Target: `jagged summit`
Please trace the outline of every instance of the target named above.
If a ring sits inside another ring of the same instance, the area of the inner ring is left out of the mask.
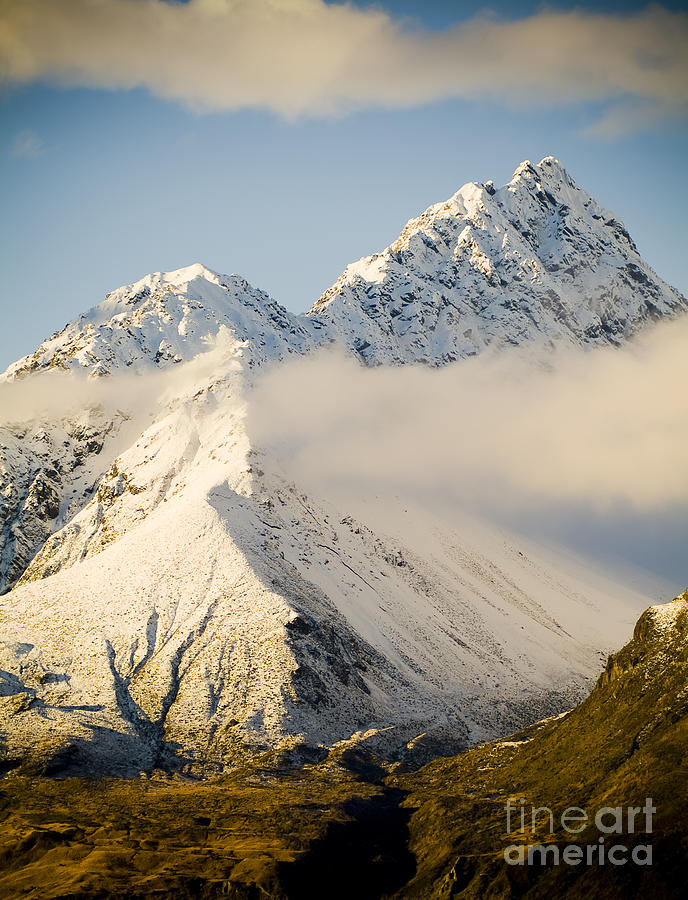
[[[56,366],[101,375],[121,368],[162,367],[194,357],[223,326],[247,346],[246,357],[249,367],[334,342],[356,353],[368,364],[422,362],[435,367],[479,353],[488,346],[527,345],[546,347],[562,342],[578,346],[619,344],[651,321],[688,310],[688,301],[660,279],[642,259],[624,225],[579,187],[556,158],[547,155],[536,165],[524,160],[509,183],[497,189],[492,182],[465,184],[446,201],[436,203],[408,222],[399,236],[387,249],[351,264],[305,315],[296,316],[238,275],[221,275],[198,263],[168,272],[154,273],[108,294],[105,300],[47,340],[33,353],[8,368],[5,379]]]
[[[538,164],[534,164],[528,159],[521,162],[512,175],[512,181],[526,173],[533,173],[537,174],[545,171],[545,167],[550,175],[557,173],[559,177],[570,178],[567,171],[558,159],[551,154],[542,158]]]
[[[309,312],[331,323],[336,331],[356,336],[353,345],[368,364],[420,362],[438,366],[480,352],[489,345],[551,345],[562,342],[579,346],[618,344],[649,322],[688,309],[688,301],[660,279],[642,259],[624,225],[579,187],[556,159],[548,155],[538,165],[523,161],[508,184],[498,189],[492,184],[467,183],[446,201],[434,204],[407,224],[396,241],[385,250],[351,264]]]
[[[547,155],[536,165],[524,160],[504,187],[469,181],[447,200],[436,203],[411,220],[388,248],[351,264],[305,315],[296,316],[238,275],[221,275],[198,263],[165,273],[157,272],[111,292],[103,301],[44,342],[36,351],[8,368],[4,379],[47,368],[77,369],[98,376],[122,368],[169,365],[194,357],[224,325],[238,341],[248,342],[246,358],[250,366],[334,342],[356,352],[368,364],[422,362],[435,367],[482,352],[487,346],[524,345],[547,347],[562,342],[579,346],[618,344],[652,321],[688,310],[688,300],[660,279],[643,260],[624,225],[579,187],[557,159]]]
[[[542,159],[536,165],[529,160],[525,160],[516,168],[509,183],[503,187],[507,188],[512,187],[522,181],[538,184],[556,185],[557,183],[568,186],[576,190],[581,190],[565,167],[556,157],[549,155]]]
[[[546,156],[536,166],[529,160],[525,160],[516,168],[509,183],[500,190],[516,190],[521,182],[529,183],[537,187],[543,183],[562,183],[578,189],[574,181],[559,160],[552,156]],[[468,182],[460,187],[450,199],[479,200],[489,202],[483,194],[494,197],[497,192],[493,180],[484,183],[478,182]],[[438,203],[430,207],[426,212],[442,209],[445,203]]]
[[[240,275],[220,275],[199,263],[164,273],[153,273],[109,293],[104,300],[43,342],[35,352],[9,367],[3,377],[9,379],[50,368],[78,371],[98,377],[126,369],[161,368],[191,359],[204,350],[224,326],[237,341],[246,343],[245,359],[249,366],[311,349],[320,324],[292,315],[264,292],[254,288]]]

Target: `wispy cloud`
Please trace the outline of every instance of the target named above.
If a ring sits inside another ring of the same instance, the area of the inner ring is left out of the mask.
[[[682,387],[688,382],[688,316],[658,328],[622,350],[564,351],[547,358],[547,367],[535,363],[531,352],[486,354],[437,370],[420,367],[365,369],[344,355],[329,353],[285,364],[265,376],[249,401],[249,431],[256,443],[270,448],[297,483],[309,483],[325,495],[437,492],[458,502],[501,507],[568,503],[604,511],[620,504],[647,511],[687,504],[686,449],[688,445],[688,412]]]
[[[17,133],[12,143],[12,155],[17,158],[24,159],[32,159],[38,157],[41,153],[44,147],[44,142],[34,130],[30,129],[26,129]]]
[[[122,89],[144,86],[155,94],[199,109],[232,110],[248,107],[267,108],[285,116],[335,114],[369,106],[408,107],[448,97],[483,98],[527,108],[595,101],[623,104],[625,128],[642,124],[648,107],[664,116],[685,117],[688,111],[688,16],[653,6],[631,15],[547,11],[507,22],[485,15],[438,32],[414,30],[380,10],[313,0],[191,0],[186,4],[151,0],[0,0],[0,77],[9,82],[54,81],[60,84]]]
[[[233,338],[225,326],[221,326],[216,337],[207,340],[207,350],[188,361],[163,370],[153,368],[133,373],[126,371],[99,378],[88,377],[83,373],[50,368],[13,381],[0,380],[0,426],[17,426],[33,422],[56,422],[76,415],[85,408],[100,407],[110,413],[120,410],[140,418],[146,418],[176,399],[189,393],[193,394],[210,379],[222,376],[234,376],[239,368],[239,359],[242,345]]]

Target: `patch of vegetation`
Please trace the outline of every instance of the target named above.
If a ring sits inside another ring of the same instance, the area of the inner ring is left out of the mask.
[[[386,799],[386,789],[362,781],[341,769],[284,771],[272,770],[264,760],[263,767],[255,766],[216,781],[196,782],[163,776],[140,780],[110,779],[97,780],[6,777],[0,787],[0,897],[52,898],[71,897],[230,897],[243,898],[299,896],[300,872],[296,866],[309,852],[315,854],[314,868],[320,868],[329,833],[337,829],[346,835],[347,825],[360,815],[379,815],[386,804],[402,817],[397,804]]]
[[[481,745],[458,756],[435,761],[412,773],[399,771],[353,748],[332,752],[326,760],[297,769],[284,768],[278,756],[266,756],[222,779],[200,782],[162,775],[142,780],[29,778],[9,772],[0,783],[0,896],[52,900],[65,897],[216,898],[295,900],[404,898],[428,900],[450,898],[668,898],[685,896],[684,877],[688,851],[684,807],[688,794],[688,591],[661,616],[649,611],[638,622],[633,640],[611,659],[590,697],[567,715],[532,726],[504,741]],[[598,844],[600,835],[604,843],[653,844],[653,865],[507,865],[503,853],[510,844]],[[657,809],[649,835],[641,818],[635,834],[601,834],[593,823],[574,836],[561,828],[561,813],[576,806],[592,815],[603,807],[643,806],[649,796]],[[537,818],[534,832],[507,831],[505,808],[510,797],[514,806],[547,807],[555,812],[553,829],[547,816]]]
[[[417,861],[417,872],[399,895],[407,898],[594,898],[668,898],[685,896],[685,865],[688,860],[685,806],[688,796],[688,591],[672,605],[676,619],[667,626],[649,610],[639,619],[632,642],[611,658],[591,695],[568,715],[512,736],[509,740],[482,745],[454,758],[434,761],[416,773],[398,778],[398,784],[409,793],[404,804],[412,809],[409,846]],[[510,866],[504,862],[504,851],[510,844],[555,842],[560,848],[572,843],[596,844],[602,835],[607,849],[614,844],[653,844],[653,865]],[[605,807],[643,806],[649,796],[657,809],[651,834],[601,834],[592,823],[577,836],[563,831],[558,816],[570,807],[578,807],[591,814]],[[528,812],[526,834],[507,834],[506,805],[510,797],[517,807],[522,797]],[[540,817],[533,835],[531,807],[547,807],[556,813],[553,834],[548,816]]]

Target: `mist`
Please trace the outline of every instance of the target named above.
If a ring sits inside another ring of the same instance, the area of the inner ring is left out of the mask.
[[[168,369],[96,378],[54,370],[0,385],[0,420],[4,424],[55,422],[92,407],[124,412],[138,429],[171,404],[191,398],[200,387],[231,378],[231,395],[245,407],[248,438],[305,491],[344,504],[375,496],[380,504],[403,499],[449,516],[456,512],[476,514],[513,532],[566,547],[609,565],[638,566],[665,579],[678,590],[688,584],[688,353],[688,317],[659,325],[620,349],[562,350],[537,356],[532,349],[489,352],[439,369],[416,366],[367,368],[341,350],[331,349],[278,364],[258,376],[252,388],[245,387],[240,358],[242,346],[223,328],[204,354]]]
[[[367,369],[338,350],[286,363],[263,376],[249,398],[249,436],[279,460],[289,478],[329,498],[404,496],[472,511],[529,534],[544,535],[601,558],[631,561],[681,584],[688,583],[688,407],[685,387],[688,382],[688,318],[661,324],[621,349],[563,350],[534,359],[532,350],[489,353],[436,370],[420,367]]]
[[[117,371],[111,375],[91,377],[76,370],[67,371],[53,368],[10,381],[0,382],[0,425],[18,425],[34,422],[55,422],[78,414],[85,409],[97,407],[110,414],[119,410],[130,416],[141,416],[155,413],[173,400],[183,396],[216,377],[223,377],[239,371],[242,345],[233,338],[225,326],[221,326],[216,337],[207,340],[207,350],[190,360],[165,369],[150,368],[131,372]]]

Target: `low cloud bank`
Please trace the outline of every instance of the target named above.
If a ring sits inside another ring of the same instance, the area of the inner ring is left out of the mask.
[[[522,108],[592,101],[612,104],[593,130],[603,135],[625,132],[667,116],[685,117],[688,112],[688,16],[655,6],[626,16],[583,11],[547,11],[505,22],[487,13],[437,32],[416,29],[380,10],[318,0],[191,0],[186,4],[159,0],[0,0],[0,79],[11,84],[51,80],[63,85],[119,89],[144,87],[160,97],[177,100],[200,110],[270,109],[284,116],[333,114],[374,106],[407,107],[452,97],[495,100]]]
[[[233,338],[225,326],[221,326],[216,337],[207,342],[207,350],[189,361],[163,369],[147,368],[135,373],[121,372],[97,378],[91,378],[77,371],[65,371],[51,369],[12,381],[0,382],[0,425],[17,425],[40,422],[58,422],[62,419],[77,415],[89,407],[100,407],[111,413],[120,410],[130,416],[142,416],[154,413],[169,403],[203,388],[215,378],[230,376],[240,371],[240,357],[242,345]]]
[[[558,351],[545,365],[533,363],[532,356],[516,351],[468,359],[439,370],[416,367],[368,369],[334,351],[287,363],[265,375],[249,398],[249,430],[254,441],[269,448],[282,462],[289,476],[327,495],[438,492],[459,502],[495,507],[522,507],[563,503],[600,512],[626,507],[639,511],[658,511],[688,504],[688,405],[684,394],[688,378],[688,317],[658,326],[622,350]]]
[[[93,379],[53,371],[0,385],[0,424],[52,422],[78,415],[88,406],[102,406],[105,412],[126,411],[133,428],[144,427],[157,413],[229,377],[232,391],[218,393],[218,402],[238,402],[247,409],[246,425],[252,443],[265,451],[301,488],[347,507],[375,495],[377,509],[396,509],[400,500],[450,516],[461,511],[475,512],[513,531],[557,543],[607,563],[636,564],[670,579],[677,590],[688,583],[685,546],[688,539],[688,404],[684,398],[688,375],[688,316],[660,325],[622,349],[560,351],[537,362],[529,350],[489,353],[437,370],[420,367],[366,368],[335,349],[287,361],[260,375],[254,387],[246,391],[239,361],[241,347],[224,328],[205,353],[172,368]]]

